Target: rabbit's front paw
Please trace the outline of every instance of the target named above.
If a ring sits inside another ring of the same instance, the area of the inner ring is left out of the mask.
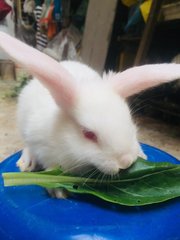
[[[25,172],[30,172],[35,170],[36,166],[36,164],[34,160],[30,155],[28,148],[25,148],[23,151],[23,152],[20,158],[16,163],[16,166],[19,167],[20,171]]]
[[[65,189],[56,188],[54,189],[47,189],[47,190],[51,197],[59,199],[66,199],[67,198],[69,194],[68,193]]]

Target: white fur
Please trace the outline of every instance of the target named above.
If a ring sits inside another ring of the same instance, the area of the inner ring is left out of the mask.
[[[18,114],[19,127],[26,144],[24,153],[18,163],[20,169],[30,171],[41,163],[44,168],[47,168],[61,165],[65,170],[78,172],[83,174],[84,169],[92,165],[96,167],[105,173],[112,174],[117,173],[119,169],[126,168],[132,164],[136,159],[138,155],[144,156],[136,137],[136,128],[131,118],[128,107],[124,99],[143,90],[156,86],[163,83],[172,81],[180,77],[180,64],[157,64],[134,67],[119,73],[110,72],[101,78],[96,72],[87,66],[80,63],[68,61],[59,63],[46,55],[33,48],[0,31],[0,47],[5,51],[17,62],[40,80],[34,80],[26,86],[19,97]],[[97,143],[91,141],[83,136],[83,129],[88,129],[96,133],[98,139]]]
[[[138,155],[140,147],[136,137],[136,127],[132,121],[128,107],[126,103],[120,96],[116,94],[114,90],[105,84],[102,79],[96,72],[85,65],[76,62],[66,61],[60,64],[71,73],[77,86],[78,96],[75,106],[72,110],[73,120],[57,106],[54,100],[47,89],[36,79],[31,81],[23,90],[19,97],[18,112],[18,123],[27,148],[29,148],[32,160],[35,160],[45,168],[59,166],[68,171],[82,172],[82,169],[89,165],[93,165],[103,172],[110,174],[116,173],[121,169],[126,168],[134,162]],[[87,139],[83,136],[81,127],[89,129],[97,134],[98,140],[97,144]]]

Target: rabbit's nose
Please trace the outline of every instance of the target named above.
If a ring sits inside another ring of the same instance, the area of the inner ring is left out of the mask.
[[[121,169],[125,169],[131,166],[134,161],[135,161],[134,157],[130,154],[126,154],[122,156],[120,160],[120,163],[119,164]]]

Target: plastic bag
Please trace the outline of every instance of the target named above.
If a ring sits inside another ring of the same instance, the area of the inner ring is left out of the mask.
[[[58,34],[48,43],[47,48],[45,48],[43,52],[52,57],[58,61],[67,60],[78,60],[79,58],[77,51],[77,49],[81,39],[81,35],[77,29],[73,26],[70,26],[68,29],[64,29]]]

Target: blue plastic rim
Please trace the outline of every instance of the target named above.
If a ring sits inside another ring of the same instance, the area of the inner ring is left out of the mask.
[[[56,240],[66,240],[70,239],[75,240],[114,240],[118,239],[129,240],[180,240],[180,203],[179,198],[174,199],[164,203],[151,205],[143,207],[125,207],[114,204],[107,203],[94,197],[84,196],[79,196],[69,199],[62,200],[50,198],[47,194],[45,189],[36,186],[16,187],[10,187],[4,188],[1,174],[0,183],[0,240],[9,239],[13,240],[30,239],[47,240],[51,239]],[[152,161],[164,161],[179,164],[179,161],[170,155],[160,150],[150,146],[142,144],[143,149],[148,156],[148,159]],[[18,171],[15,164],[21,153],[20,152],[11,156],[0,165],[0,172]]]

